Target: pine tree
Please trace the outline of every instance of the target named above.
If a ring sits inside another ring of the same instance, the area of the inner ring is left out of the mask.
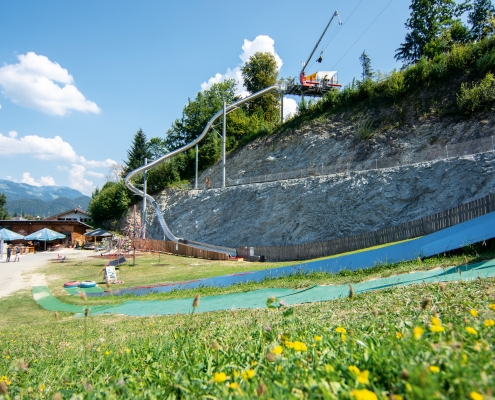
[[[371,79],[373,75],[373,72],[371,68],[371,60],[369,56],[363,51],[362,55],[359,58],[362,68],[363,72],[362,73],[362,80],[363,82],[368,79]]]
[[[403,61],[405,66],[413,64],[421,59],[424,55],[425,47],[436,38],[444,28],[449,27],[452,23],[459,10],[454,0],[412,0],[410,7],[411,13],[410,18],[406,21],[405,26],[410,31],[406,35],[405,40],[396,51],[395,58],[398,60]]]
[[[124,161],[126,168],[126,173],[127,173],[145,164],[145,158],[150,158],[149,155],[146,135],[144,133],[140,128],[135,135],[131,147],[127,152],[128,156],[127,161]]]
[[[471,34],[473,40],[477,41],[492,33],[494,28],[492,21],[494,17],[495,12],[495,8],[490,0],[474,0],[473,6],[471,10],[468,15],[468,22],[471,26]]]
[[[0,194],[0,220],[4,220],[9,218],[9,214],[6,209],[5,207],[7,202],[7,198],[5,194],[1,193],[3,194]]]

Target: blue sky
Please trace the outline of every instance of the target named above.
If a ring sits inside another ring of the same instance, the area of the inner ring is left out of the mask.
[[[387,72],[400,67],[393,55],[406,34],[404,23],[409,15],[409,0],[292,1],[254,0],[247,2],[219,0],[147,1],[18,1],[0,3],[2,45],[0,51],[0,178],[39,185],[69,186],[89,195],[96,186],[102,186],[112,164],[125,161],[134,134],[141,127],[148,137],[163,137],[174,120],[181,117],[183,106],[201,90],[219,79],[236,76],[243,61],[256,51],[273,51],[280,58],[280,77],[296,76],[334,11],[339,10],[343,25],[333,22],[313,60],[324,47],[322,70],[338,70],[340,83],[347,84],[362,73],[358,58],[365,49],[371,60],[373,69]],[[293,111],[296,103],[288,99],[285,111]],[[317,71],[316,65],[311,60],[307,72]]]

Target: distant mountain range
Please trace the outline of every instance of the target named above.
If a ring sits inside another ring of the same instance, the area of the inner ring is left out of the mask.
[[[7,200],[6,209],[12,216],[15,212],[20,216],[23,212],[30,215],[45,217],[58,214],[77,207],[87,210],[90,201],[90,197],[84,195],[77,190],[68,187],[52,186],[37,186],[0,179],[0,193],[6,194]]]

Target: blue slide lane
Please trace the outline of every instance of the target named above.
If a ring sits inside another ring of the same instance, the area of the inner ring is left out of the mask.
[[[342,270],[352,270],[368,268],[380,263],[393,263],[412,260],[421,257],[427,257],[464,247],[468,245],[490,239],[495,237],[495,211],[488,214],[420,238],[376,249],[315,261],[278,268],[208,278],[187,282],[183,282],[149,288],[128,288],[113,291],[113,295],[123,295],[127,294],[142,295],[150,293],[168,292],[176,290],[191,289],[202,287],[225,287],[240,283],[255,282],[300,273],[323,272],[336,273]],[[103,293],[88,293],[87,296],[95,297],[111,295],[108,291]]]

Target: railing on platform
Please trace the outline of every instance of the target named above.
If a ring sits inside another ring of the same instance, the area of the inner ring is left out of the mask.
[[[253,247],[243,246],[237,249],[237,257],[263,256],[270,261],[284,261],[305,260],[328,256],[408,239],[426,235],[495,211],[495,193],[436,214],[430,215],[420,219],[404,223],[397,226],[381,229],[376,231],[348,237],[313,243],[283,246],[257,246]]]

